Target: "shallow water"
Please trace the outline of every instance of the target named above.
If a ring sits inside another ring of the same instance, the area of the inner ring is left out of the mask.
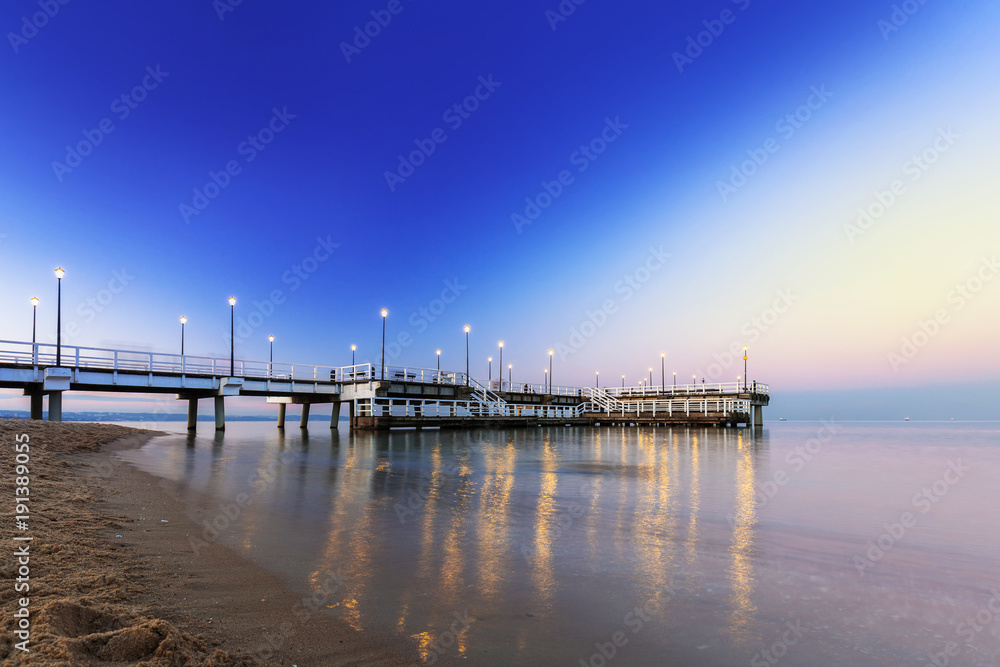
[[[1000,665],[1000,540],[995,507],[1000,498],[1000,429],[996,423],[772,423],[756,437],[749,430],[668,428],[550,428],[462,431],[401,431],[355,434],[316,421],[307,434],[294,427],[281,434],[272,423],[234,422],[218,437],[206,422],[193,440],[182,434],[163,436],[121,456],[141,469],[216,498],[196,519],[219,529],[203,531],[323,602],[318,613],[335,613],[356,629],[394,636],[412,647],[414,658],[427,664],[706,665],[925,665]],[[156,424],[174,432],[184,424]],[[308,622],[289,609],[292,622]]]

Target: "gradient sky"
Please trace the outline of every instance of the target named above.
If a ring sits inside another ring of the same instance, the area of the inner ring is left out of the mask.
[[[471,324],[472,372],[482,375],[501,338],[516,380],[541,382],[549,347],[557,347],[555,383],[588,384],[599,369],[605,382],[634,384],[666,352],[667,374],[736,380],[743,363],[727,358],[728,349],[750,344],[750,376],[791,397],[801,416],[821,416],[831,393],[865,389],[866,401],[885,401],[887,419],[921,400],[935,416],[995,419],[1000,359],[995,351],[1000,280],[992,280],[1000,239],[996,177],[1000,5],[983,0],[948,3],[722,1],[699,3],[518,2],[476,6],[455,2],[254,2],[67,3],[47,18],[45,1],[11,0],[0,11],[6,45],[0,46],[0,230],[2,339],[30,340],[32,296],[38,296],[40,339],[55,338],[55,266],[63,268],[65,344],[177,352],[180,314],[187,315],[187,352],[228,356],[229,295],[243,319],[279,289],[284,300],[237,347],[237,356],[263,360],[273,333],[276,360],[337,365],[349,363],[352,342],[361,361],[378,361],[381,307],[389,308],[388,340],[407,334],[392,363],[431,367],[440,346],[443,366],[464,370],[464,324]],[[385,177],[438,130],[445,138],[402,183]],[[231,161],[238,171],[196,216],[182,211]],[[512,220],[566,171],[560,193],[527,225]],[[151,404],[69,397],[65,409],[141,409]],[[903,344],[938,314],[943,322],[908,359]],[[245,142],[273,122],[283,129],[258,151]],[[890,205],[864,229],[857,225],[860,208],[878,211],[879,196]],[[603,134],[615,139],[591,159],[579,151]],[[355,42],[357,29],[386,16],[377,36]],[[101,134],[100,142],[78,162],[67,151]],[[446,112],[479,90],[465,118]],[[26,409],[26,400],[7,392],[0,409]],[[450,288],[459,295],[442,309],[435,299]]]

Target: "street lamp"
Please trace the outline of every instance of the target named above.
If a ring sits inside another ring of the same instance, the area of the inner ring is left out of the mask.
[[[549,371],[548,376],[549,388],[549,392],[551,395],[552,385],[552,363],[554,352],[551,348],[548,352],[549,358]]]
[[[597,389],[599,389],[599,371],[595,371],[595,384]]]
[[[747,364],[748,354],[747,356],[748,346],[746,345],[743,346],[744,354],[743,358],[744,362],[744,375],[743,379],[744,385],[744,391],[747,387]]]
[[[273,361],[273,348],[274,336],[270,334],[268,338],[270,346],[270,354],[268,368],[268,377],[271,377],[272,373]]]
[[[234,346],[235,338],[234,333],[235,311],[236,298],[232,295],[228,300],[231,307],[231,371],[230,375],[232,378],[235,374],[234,367],[235,369],[234,358]]]
[[[383,324],[382,329],[382,337],[381,360],[381,379],[384,380],[385,378],[384,352],[385,348],[385,334],[386,320],[388,313],[387,309],[383,308],[380,312]]]
[[[673,371],[673,383],[674,391],[676,388],[676,380],[677,372],[675,371]]]
[[[625,383],[625,376],[624,373],[621,377],[622,382],[621,387],[622,385],[622,389],[624,389]]]
[[[54,271],[58,282],[57,311],[57,340],[56,363],[57,367],[61,365],[61,280],[65,273],[63,269],[58,268]]]
[[[508,364],[508,386],[510,391],[513,391],[512,378],[511,380],[512,372],[512,364]]]
[[[33,307],[33,320],[32,339],[33,349],[36,342],[36,333],[37,311],[37,307],[40,300],[36,297],[32,297],[32,299],[30,300]]]
[[[470,385],[469,384],[469,336],[470,328],[469,324],[464,326],[464,331],[466,335],[467,348],[466,361],[466,386]]]
[[[502,340],[498,342],[499,352],[499,358],[498,365],[500,385],[499,389],[502,393],[503,389],[502,376],[502,356],[504,343]]]
[[[181,330],[181,356],[184,356],[185,352],[185,327],[187,320],[186,316],[180,316]]]
[[[649,372],[648,379],[648,386],[652,387],[652,367],[649,367],[648,372]]]
[[[355,353],[357,348],[356,344],[352,344],[351,346],[352,354],[352,366],[355,366]]]
[[[661,351],[661,392],[665,392],[665,353]]]
[[[437,360],[437,370],[440,375],[440,360],[441,350],[437,348],[436,352]]]
[[[545,392],[547,391],[548,381],[548,369],[543,367],[543,376],[542,391]]]
[[[492,356],[488,357],[488,386],[490,386],[492,378]]]

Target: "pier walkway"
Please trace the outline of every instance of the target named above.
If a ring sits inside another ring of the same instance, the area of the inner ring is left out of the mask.
[[[397,428],[565,425],[672,425],[691,424],[721,426],[763,425],[763,407],[769,404],[769,388],[766,384],[708,383],[658,387],[566,387],[494,380],[490,383],[456,372],[400,366],[381,367],[367,363],[340,367],[241,360],[62,345],[58,365],[55,344],[0,341],[0,388],[21,389],[30,399],[31,419],[43,418],[43,397],[47,397],[49,420],[61,421],[64,391],[170,394],[188,402],[188,429],[196,429],[199,399],[213,399],[216,429],[225,429],[225,398],[237,396],[254,396],[279,405],[278,426],[284,428],[286,405],[302,404],[301,427],[306,428],[313,404],[331,404],[331,428],[338,424],[342,402],[347,404],[351,429],[374,430]]]

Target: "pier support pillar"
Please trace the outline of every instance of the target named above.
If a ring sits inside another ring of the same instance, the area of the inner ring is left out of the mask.
[[[356,402],[352,400],[348,402],[349,414],[349,426],[352,431],[356,429]]]
[[[286,409],[286,403],[280,403],[279,406],[278,421],[277,425],[278,429],[284,429],[285,425]]]
[[[300,422],[300,429],[307,429],[311,405],[305,402],[302,406],[302,410]]]
[[[214,396],[215,412],[215,424],[217,432],[225,430],[225,417],[224,396]]]
[[[30,394],[30,418],[33,420],[43,420],[43,394],[39,393]]]
[[[763,428],[763,406],[757,405],[753,407],[753,422],[755,428]]]
[[[196,430],[198,407],[198,399],[196,398],[189,399],[187,423],[187,430],[192,431]]]
[[[62,391],[56,391],[48,394],[48,420],[51,422],[62,422]]]
[[[331,429],[335,429],[339,426],[339,422],[341,403],[339,402],[332,402],[332,409],[330,427]]]

